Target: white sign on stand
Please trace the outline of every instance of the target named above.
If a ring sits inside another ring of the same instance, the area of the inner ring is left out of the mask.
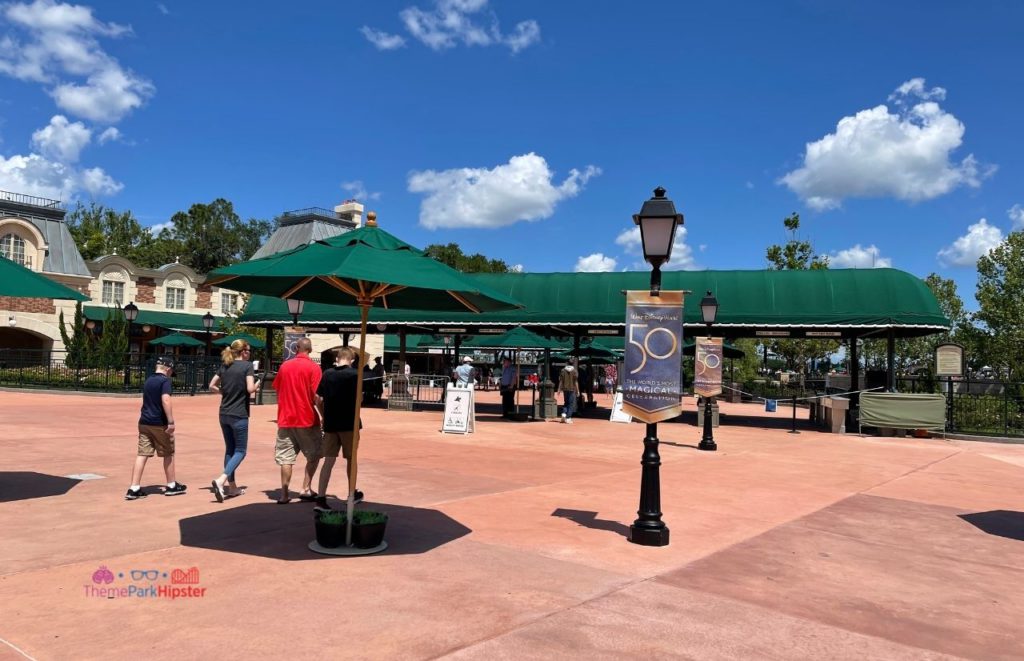
[[[632,423],[632,416],[623,412],[622,408],[623,402],[623,394],[620,390],[615,393],[610,421],[615,422]]]
[[[473,433],[475,429],[475,397],[473,388],[460,387],[449,382],[446,388],[446,393],[443,424],[441,432],[446,433]]]

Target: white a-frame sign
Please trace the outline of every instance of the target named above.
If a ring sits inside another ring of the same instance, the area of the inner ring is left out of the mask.
[[[446,389],[446,394],[442,432],[447,433],[473,433],[475,429],[475,402],[474,391],[473,387],[465,388],[449,383]]]

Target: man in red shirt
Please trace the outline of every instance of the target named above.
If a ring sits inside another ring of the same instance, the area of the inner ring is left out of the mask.
[[[296,344],[297,355],[282,364],[273,382],[278,401],[277,434],[275,449],[275,461],[280,466],[282,487],[278,504],[287,504],[290,500],[289,485],[299,451],[307,458],[303,481],[303,489],[299,496],[300,500],[315,500],[318,494],[312,491],[311,484],[320,461],[322,438],[321,423],[322,415],[316,405],[316,393],[323,372],[310,358],[312,344],[308,338],[300,338]]]

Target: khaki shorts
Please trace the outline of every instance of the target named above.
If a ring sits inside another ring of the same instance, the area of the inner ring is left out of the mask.
[[[173,435],[167,432],[164,426],[147,425],[139,424],[138,451],[139,456],[151,457],[155,454],[160,457],[174,456],[175,451],[175,439]]]
[[[321,457],[322,433],[318,425],[306,428],[297,428],[291,427],[278,429],[275,447],[275,460],[278,465],[292,465],[296,463],[297,456],[300,451],[308,460]]]
[[[352,451],[353,441],[354,436],[352,431],[346,432],[325,432],[323,440],[323,456],[335,458],[339,456],[339,449],[345,459],[350,459]]]

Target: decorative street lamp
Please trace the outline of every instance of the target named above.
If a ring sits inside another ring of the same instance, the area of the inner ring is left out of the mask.
[[[302,314],[304,306],[304,301],[302,300],[289,298],[287,301],[288,309],[293,318],[293,325],[298,327],[298,317]]]
[[[203,327],[204,327],[206,335],[206,354],[209,355],[211,347],[211,332],[213,325],[214,327],[215,320],[214,316],[208,311],[202,318]]]
[[[698,445],[698,450],[711,451],[717,451],[717,446],[713,438],[712,417],[712,398],[704,396],[704,405],[703,436]],[[711,337],[711,328],[717,317],[718,302],[709,289],[700,304],[702,319],[707,327],[707,336]]]
[[[665,197],[666,190],[660,186],[654,190],[654,197],[644,202],[641,211],[633,216],[633,221],[640,227],[644,258],[653,266],[650,282],[652,296],[657,296],[661,288],[661,265],[670,259],[676,228],[684,222],[683,215],[676,212],[673,202]]]
[[[132,324],[137,319],[139,312],[139,308],[132,302],[128,303],[123,309],[127,324],[128,350],[126,358],[124,374],[124,388],[127,390],[130,386],[131,358],[131,348]]]
[[[659,296],[661,289],[661,265],[669,260],[677,227],[684,222],[683,215],[676,212],[673,202],[665,197],[666,190],[660,186],[654,190],[654,197],[644,202],[640,212],[632,217],[640,229],[645,260],[651,264],[650,289],[651,296]],[[642,460],[641,490],[638,517],[631,526],[629,539],[632,543],[649,546],[664,546],[669,544],[669,529],[662,520],[660,501],[660,456],[658,448],[657,423],[647,423]]]

